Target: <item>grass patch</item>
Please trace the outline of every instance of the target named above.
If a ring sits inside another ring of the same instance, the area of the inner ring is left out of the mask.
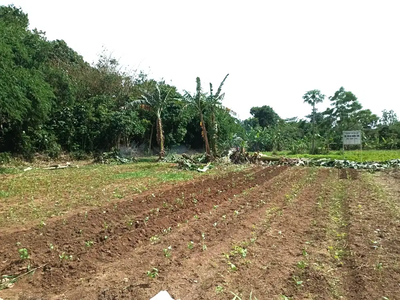
[[[173,173],[157,174],[157,176],[160,180],[165,181],[183,181],[193,179],[193,175],[185,172],[180,172],[176,173]]]
[[[125,179],[140,178],[151,177],[154,172],[155,171],[147,170],[139,170],[135,172],[129,172],[125,173],[117,174],[112,175],[113,179]]]
[[[0,198],[5,198],[9,196],[9,193],[8,192],[4,190],[0,190]]]
[[[0,174],[16,174],[22,172],[18,169],[14,168],[0,167]]]
[[[163,182],[170,181],[180,181],[189,180],[194,178],[194,174],[199,175],[191,171],[187,171],[177,170],[175,166],[171,166],[167,164],[163,163],[152,163],[150,164],[144,163],[140,168],[132,172],[128,172],[116,174],[113,174],[112,177],[114,179],[128,179],[151,178],[154,180],[158,180]]]
[[[68,212],[83,207],[99,207],[141,192],[161,183],[166,182],[190,180],[196,177],[205,176],[201,173],[177,170],[175,166],[166,163],[142,162],[133,164],[115,165],[89,165],[84,167],[55,170],[34,169],[27,172],[23,172],[18,176],[0,175],[0,197],[1,201],[0,212],[0,228],[8,227],[45,220],[51,217],[63,215]],[[208,172],[204,175],[208,176],[214,173]]]

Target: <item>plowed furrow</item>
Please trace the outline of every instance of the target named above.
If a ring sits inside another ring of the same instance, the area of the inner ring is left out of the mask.
[[[36,228],[2,236],[1,240],[7,247],[0,248],[0,258],[3,262],[0,274],[11,274],[21,267],[21,262],[13,259],[18,248],[17,242],[28,248],[31,254],[30,262],[34,265],[47,264],[44,268],[36,272],[34,286],[41,289],[66,290],[70,281],[73,287],[81,277],[85,277],[89,274],[95,274],[100,270],[103,263],[124,259],[139,249],[144,249],[151,243],[150,237],[157,235],[162,235],[163,229],[169,234],[169,228],[174,228],[179,223],[183,223],[196,215],[200,217],[204,213],[210,211],[214,205],[220,205],[227,202],[236,195],[247,189],[254,187],[273,178],[287,169],[276,167],[260,169],[250,172],[232,173],[225,177],[197,181],[158,194],[136,197],[130,201],[122,201],[116,206],[112,205],[73,216],[61,222],[49,224],[42,228]],[[38,248],[28,246],[33,239]],[[44,245],[48,247],[47,251],[38,252]],[[66,257],[72,256],[72,260],[60,258],[60,255]],[[64,279],[60,286],[60,278]]]

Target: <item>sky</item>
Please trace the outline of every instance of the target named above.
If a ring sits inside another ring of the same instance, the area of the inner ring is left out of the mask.
[[[245,1],[227,0],[140,0],[95,0],[57,0],[0,0],[1,5],[14,4],[28,14],[31,29],[45,30],[48,40],[62,39],[90,63],[95,62],[104,47],[127,69],[142,70],[156,80],[163,79],[177,87],[179,91],[195,91],[196,77],[200,77],[205,92],[212,82],[215,90],[226,74],[230,74],[224,85],[225,98],[223,104],[236,112],[241,120],[250,117],[250,107],[269,105],[283,118],[299,117],[303,118],[311,112],[311,107],[303,101],[302,96],[309,90],[318,89],[327,96],[324,102],[316,107],[321,111],[330,105],[328,97],[342,86],[356,95],[363,107],[380,116],[383,109],[393,109],[400,117],[400,41],[399,37],[400,21],[400,1],[396,0],[344,0],[249,0]]]

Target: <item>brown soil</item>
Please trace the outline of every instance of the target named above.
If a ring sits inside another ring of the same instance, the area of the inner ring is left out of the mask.
[[[7,299],[149,299],[161,290],[166,290],[176,299],[232,299],[234,293],[245,299],[250,299],[250,294],[259,299],[355,299],[399,299],[400,268],[398,260],[400,252],[400,224],[399,195],[377,182],[388,182],[385,178],[350,170],[306,168],[266,167],[244,172],[232,173],[216,178],[202,178],[174,187],[162,188],[99,208],[73,214],[62,220],[51,220],[45,226],[0,233],[0,275],[12,275],[25,274],[10,288],[0,291],[0,298]],[[19,259],[19,248],[27,248],[31,257],[27,260]],[[154,268],[158,269],[158,276],[151,278],[145,274]],[[400,178],[390,177],[399,187]],[[28,274],[27,264],[35,271]]]

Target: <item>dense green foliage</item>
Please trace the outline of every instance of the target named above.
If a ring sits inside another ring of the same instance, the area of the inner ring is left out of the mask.
[[[0,6],[0,152],[20,153],[29,158],[38,151],[52,156],[58,156],[62,150],[73,153],[79,157],[89,153],[105,151],[122,146],[141,145],[147,150],[153,146],[164,146],[168,148],[181,144],[201,149],[203,143],[201,134],[197,126],[200,122],[195,112],[183,109],[185,105],[176,87],[168,85],[163,81],[157,82],[141,72],[131,74],[122,71],[118,62],[104,52],[95,65],[90,65],[62,40],[48,41],[42,32],[28,30],[28,16],[13,6]],[[204,118],[211,119],[212,114],[214,123],[226,123],[218,136],[218,142],[223,143],[231,137],[239,122],[230,115],[221,112],[218,100],[204,107]],[[196,127],[192,132],[188,133],[187,128]]]
[[[79,157],[125,146],[140,145],[144,151],[156,151],[164,156],[164,148],[172,149],[180,145],[195,149],[204,149],[211,158],[217,156],[225,149],[231,147],[245,147],[254,151],[278,151],[287,150],[293,153],[321,153],[341,149],[342,130],[362,130],[364,149],[400,149],[400,124],[394,111],[383,111],[381,119],[362,106],[355,95],[342,87],[329,98],[332,106],[323,112],[318,112],[316,106],[326,98],[319,90],[308,91],[302,100],[312,106],[312,113],[304,119],[295,118],[284,120],[268,105],[250,108],[252,117],[242,122],[235,118],[235,114],[221,104],[225,94],[221,91],[225,80],[229,80],[227,74],[214,94],[212,83],[207,93],[202,89],[200,77],[196,79],[196,92],[180,94],[177,87],[150,78],[142,72],[126,72],[105,50],[94,65],[89,64],[62,40],[48,41],[43,32],[28,29],[29,22],[28,17],[22,10],[12,6],[0,6],[0,155],[9,157],[3,153],[20,154],[28,159],[38,152],[54,157],[65,151]]]

